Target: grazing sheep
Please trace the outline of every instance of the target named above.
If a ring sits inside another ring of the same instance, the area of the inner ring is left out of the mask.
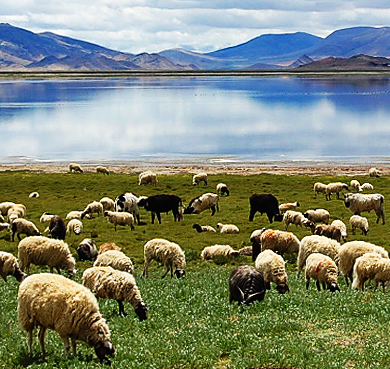
[[[5,230],[10,231],[10,224],[8,223],[2,223],[4,222],[0,223],[0,232],[4,231]]]
[[[220,233],[231,234],[235,234],[239,233],[239,228],[235,225],[231,224],[227,224],[217,223],[217,229],[220,230]]]
[[[369,225],[368,221],[366,217],[362,217],[359,215],[355,215],[351,216],[349,221],[351,228],[353,234],[355,234],[357,228],[361,229],[362,233],[362,234],[367,235],[367,234],[369,230]]]
[[[18,315],[20,327],[28,333],[27,343],[30,355],[32,354],[33,332],[35,328],[40,327],[39,339],[43,357],[46,355],[44,338],[47,327],[58,332],[64,344],[65,354],[69,354],[70,348],[69,339],[71,339],[73,355],[76,355],[76,344],[78,339],[95,348],[95,352],[101,363],[105,360],[110,363],[106,356],[114,354],[115,350],[111,341],[109,328],[99,311],[99,306],[96,298],[89,289],[62,276],[44,273],[27,277],[20,285],[18,295]]]
[[[197,230],[198,233],[207,232],[216,232],[216,231],[213,227],[209,226],[202,226],[196,223],[194,224],[193,224],[192,228]]]
[[[13,221],[11,225],[12,233],[12,240],[14,243],[14,237],[16,233],[19,241],[21,240],[20,234],[24,234],[27,236],[37,236],[41,235],[40,231],[38,229],[35,225],[34,223],[23,218],[18,218]]]
[[[384,196],[380,194],[368,194],[350,193],[346,193],[344,201],[345,205],[350,211],[356,215],[361,215],[361,212],[374,210],[377,216],[377,220],[376,222],[377,224],[382,217],[382,224],[385,224],[384,205]]]
[[[38,192],[33,192],[29,194],[29,198],[38,198],[40,196]]]
[[[105,211],[104,214],[105,217],[108,217],[109,222],[113,224],[114,224],[115,232],[117,229],[117,225],[126,226],[130,226],[131,230],[134,230],[134,218],[132,214],[125,212],[119,212]]]
[[[357,191],[361,191],[360,188],[360,184],[358,180],[353,179],[352,181],[351,179],[350,186],[351,188]]]
[[[72,174],[72,172],[76,172],[83,173],[83,170],[79,164],[75,163],[70,163],[69,166],[69,170]]]
[[[379,177],[381,174],[381,172],[377,169],[373,167],[374,168],[370,168],[368,172],[369,177]]]
[[[264,279],[261,273],[255,268],[251,266],[246,265],[237,267],[233,270],[229,278],[229,304],[236,300],[239,304],[246,305],[250,305],[256,301],[263,301],[266,291],[266,287]]]
[[[313,234],[315,235],[324,236],[335,240],[340,243],[342,237],[340,228],[339,228],[335,226],[323,224],[320,224],[315,227]]]
[[[360,187],[360,192],[368,190],[369,192],[369,190],[373,190],[374,188],[372,184],[368,183],[363,183]]]
[[[226,184],[222,183],[218,183],[216,187],[217,194],[222,196],[223,195],[229,196],[230,194],[230,192]]]
[[[121,248],[114,243],[104,243],[100,246],[98,254],[99,255],[105,252],[110,250],[114,250],[121,251]]]
[[[76,274],[75,265],[75,260],[72,255],[67,244],[61,240],[52,239],[41,236],[31,236],[23,239],[18,246],[18,257],[21,270],[29,273],[30,264],[41,265],[46,265],[50,267],[50,272],[53,273],[55,268],[60,275],[61,269],[65,269],[70,277],[72,277]]]
[[[70,220],[67,226],[66,234],[69,235],[73,232],[75,235],[79,235],[82,233],[83,229],[83,224],[80,220],[76,219],[71,219],[73,220]]]
[[[367,242],[361,241],[351,241],[342,245],[339,250],[339,267],[340,273],[344,276],[347,286],[349,285],[349,279],[352,283],[353,268],[356,259],[366,253],[372,252],[376,253],[380,255],[384,258],[389,258],[389,254],[384,248]]]
[[[377,261],[381,259],[386,260],[382,258],[382,256],[377,253],[368,252],[359,257],[355,261],[353,271],[354,278],[353,279],[352,288],[359,289],[363,292],[364,290],[364,285],[367,280],[372,280],[374,277],[378,266]]]
[[[134,270],[133,264],[131,259],[122,252],[117,250],[108,250],[103,253],[99,254],[96,260],[92,266],[109,266],[115,269],[122,271],[127,272],[132,274]]]
[[[52,238],[57,239],[64,240],[66,235],[66,227],[65,223],[61,217],[57,215],[54,215],[50,221],[49,228],[49,234]]]
[[[147,185],[149,184],[156,185],[157,183],[158,182],[156,173],[155,173],[151,171],[147,171],[139,174],[139,185]]]
[[[81,218],[81,216],[83,212],[81,211],[72,211],[68,213],[66,217],[66,220],[76,219]],[[88,214],[87,213],[84,217],[88,219],[89,219],[92,217]]]
[[[318,193],[322,193],[326,195],[327,184],[326,186],[325,184],[318,182],[316,182],[313,187],[313,189],[315,193],[315,198],[317,194]]]
[[[265,213],[268,218],[271,224],[273,220],[278,221],[283,221],[283,215],[279,211],[279,206],[277,198],[271,194],[252,194],[249,199],[250,205],[250,210],[249,221],[253,221],[255,215],[258,211],[261,215]]]
[[[54,215],[48,212],[44,212],[41,216],[40,219],[40,223],[46,223],[50,222]]]
[[[267,229],[265,228],[261,228],[263,229],[253,231],[250,237],[250,241],[252,242],[252,261],[255,261],[258,255],[261,251],[261,243],[260,239],[262,232],[263,232]]]
[[[327,184],[326,189],[326,200],[331,200],[331,195],[334,193],[336,193],[337,197],[338,200],[339,198],[339,193],[343,191],[344,190],[349,190],[349,188],[347,184],[340,182],[334,182],[336,183],[331,183]]]
[[[288,210],[294,210],[298,207],[300,206],[299,202],[296,202],[292,203],[286,203],[279,205],[279,209],[280,213],[283,213],[287,211]]]
[[[270,282],[276,283],[276,289],[281,295],[289,291],[289,287],[287,281],[288,278],[285,269],[285,262],[283,258],[275,253],[271,250],[265,250],[258,255],[255,262],[255,268],[263,275],[267,290],[270,289]]]
[[[92,215],[93,213],[97,213],[98,216],[100,216],[100,214],[103,214],[103,207],[102,203],[96,201],[92,201],[94,202],[88,204],[87,206],[81,214],[80,218],[82,219],[88,214]]]
[[[289,232],[282,231],[269,229],[265,229],[261,234],[260,237],[261,251],[267,250],[271,250],[283,257],[284,253],[289,254],[298,253],[300,244],[299,240],[293,233]]]
[[[6,283],[7,281],[7,276],[11,276],[15,277],[18,282],[22,282],[27,276],[26,274],[22,272],[20,268],[17,260],[14,255],[10,253],[2,251],[0,251],[0,275]]]
[[[147,319],[147,308],[143,301],[138,287],[134,278],[131,274],[108,267],[93,267],[85,270],[82,277],[83,281],[83,285],[90,289],[94,293],[97,298],[112,299],[117,301],[119,306],[119,315],[123,317],[127,315],[124,309],[123,301],[129,302],[133,307],[140,321],[143,321]]]
[[[204,248],[201,253],[201,258],[204,260],[210,260],[220,256],[229,257],[236,257],[240,255],[239,251],[235,251],[231,246],[227,245],[215,245],[213,246],[209,246]]]
[[[11,224],[15,219],[19,218],[22,218],[26,216],[26,207],[22,204],[15,204],[11,207],[10,207],[7,213],[8,220]]]
[[[115,205],[114,210],[118,212],[127,212],[133,215],[134,219],[136,219],[137,220],[137,224],[140,225],[140,223],[139,206],[143,206],[141,204],[144,199],[143,197],[138,197],[131,193],[126,193],[119,195],[115,200]]]
[[[147,242],[144,246],[144,258],[145,260],[144,265],[143,276],[147,277],[148,273],[148,266],[151,261],[154,260],[161,262],[167,269],[162,278],[166,276],[169,271],[171,272],[171,277],[173,277],[173,273],[179,278],[184,277],[185,273],[186,262],[184,253],[180,247],[180,246],[175,243],[168,241],[169,240],[155,238]]]
[[[338,219],[335,219],[331,224],[331,226],[334,226],[339,228],[341,233],[341,236],[344,242],[346,241],[347,237],[347,228],[344,222]]]
[[[193,176],[193,185],[198,185],[203,181],[205,186],[207,186],[207,173],[200,173]]]
[[[114,211],[115,207],[115,203],[112,199],[107,197],[103,197],[99,202],[103,205],[103,211],[109,210],[110,211]]]
[[[204,211],[208,209],[212,210],[211,216],[213,216],[217,210],[219,211],[218,203],[219,199],[219,195],[212,193],[206,193],[198,197],[191,200],[188,206],[184,211],[184,214],[199,214]]]
[[[81,241],[77,249],[78,256],[80,261],[93,261],[97,259],[98,253],[96,246],[96,244],[94,240],[90,238],[86,238],[82,241]]]
[[[7,201],[8,202],[4,202],[0,203],[0,211],[1,215],[5,216],[7,215],[10,208],[15,205],[15,204],[16,203]]]
[[[239,254],[239,255],[243,256],[241,255],[248,256],[252,256],[253,254],[253,250],[252,246],[246,246],[238,250]]]
[[[310,227],[312,223],[310,220],[306,219],[304,215],[300,212],[295,211],[291,210],[289,210],[285,212],[283,216],[283,220],[286,226],[286,231],[287,231],[289,224],[294,224],[297,226],[301,226]]]
[[[312,236],[307,236],[302,239],[300,244],[297,261],[297,278],[299,278],[300,274],[306,263],[307,258],[314,253],[320,253],[329,256],[338,266],[339,260],[339,254],[340,244],[336,241],[332,239],[323,236],[315,235],[310,235]]]
[[[340,291],[338,284],[338,270],[335,262],[328,256],[324,255],[320,253],[313,253],[307,258],[306,263],[305,276],[306,274],[306,289],[309,289],[310,282],[310,278],[315,280],[318,291],[321,291],[321,283],[323,290],[327,289],[331,292]]]
[[[106,175],[109,175],[110,173],[108,169],[106,167],[102,166],[97,166],[96,168],[96,172],[99,173]]]
[[[305,218],[306,218],[312,222],[315,223],[321,222],[325,224],[329,224],[330,215],[328,211],[324,209],[316,209],[314,210],[308,210],[303,214]]]

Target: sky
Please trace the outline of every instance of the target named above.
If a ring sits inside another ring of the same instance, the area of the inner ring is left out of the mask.
[[[3,0],[0,9],[0,21],[38,33],[47,31],[90,42],[119,51],[135,54],[143,52],[152,53],[174,48],[183,48],[187,50],[199,52],[208,52],[240,44],[263,34],[274,34],[300,32],[306,32],[323,38],[338,29],[360,26],[370,26],[375,27],[390,26],[390,9],[388,0],[218,0],[61,0]]]

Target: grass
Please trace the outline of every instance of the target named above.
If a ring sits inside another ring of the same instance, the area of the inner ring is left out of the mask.
[[[2,187],[0,200],[24,203],[27,208],[27,218],[35,222],[42,231],[46,227],[39,223],[39,218],[45,210],[65,217],[70,210],[81,210],[90,202],[106,196],[113,198],[126,191],[142,195],[165,193],[178,194],[188,203],[193,197],[214,190],[217,182],[227,183],[232,195],[220,199],[220,210],[213,218],[207,211],[199,215],[186,215],[182,222],[174,222],[172,214],[162,214],[162,224],[150,224],[150,214],[141,209],[141,220],[148,223],[133,230],[118,226],[118,231],[102,217],[84,221],[84,233],[80,236],[71,235],[66,241],[75,257],[78,244],[85,237],[95,236],[97,245],[109,241],[117,243],[132,259],[136,268],[134,273],[143,298],[149,309],[147,321],[140,323],[131,306],[126,304],[127,318],[119,318],[117,302],[109,300],[99,300],[100,308],[110,327],[117,353],[113,361],[113,368],[244,368],[267,367],[312,368],[381,368],[390,366],[388,323],[390,313],[389,294],[368,289],[363,293],[347,288],[343,278],[339,277],[340,293],[318,292],[313,281],[307,292],[304,279],[296,279],[296,256],[288,256],[287,267],[291,292],[281,296],[273,289],[266,294],[264,301],[245,308],[228,303],[228,279],[233,267],[244,264],[253,264],[250,257],[242,256],[234,260],[202,261],[199,255],[204,247],[216,244],[229,244],[236,249],[250,245],[249,238],[252,231],[265,226],[275,229],[285,229],[282,223],[269,224],[265,215],[256,214],[254,222],[249,222],[249,196],[254,193],[272,193],[282,202],[299,200],[302,210],[321,207],[329,210],[332,219],[340,218],[347,224],[351,214],[341,200],[326,201],[323,195],[315,198],[312,189],[314,182],[351,181],[351,177],[324,177],[265,175],[242,176],[230,175],[211,175],[208,186],[193,187],[191,175],[159,176],[157,186],[139,187],[137,175],[115,174],[104,176],[93,173],[75,174],[36,174],[15,171],[0,173]],[[77,357],[65,357],[62,353],[62,342],[56,332],[48,331],[46,339],[47,356],[45,362],[41,357],[37,338],[35,338],[33,357],[27,353],[26,334],[19,329],[16,310],[18,283],[11,276],[6,284],[0,280],[0,292],[2,299],[0,306],[0,368],[91,368],[100,367],[92,349],[80,341]],[[157,263],[151,262],[148,279],[140,278],[143,265],[143,246],[150,238],[161,237],[178,243],[185,251],[187,259],[187,276],[182,280],[160,278],[164,271]],[[388,243],[389,226],[375,223],[375,213],[363,214],[368,217],[371,229],[367,237],[349,234],[349,240],[363,239],[384,247],[390,251]],[[216,226],[217,222],[237,224],[241,233],[232,235],[210,234],[199,234],[191,228],[194,222]],[[371,182],[377,192],[390,199],[390,177],[374,178],[358,177],[359,182]],[[0,234],[0,249],[17,255],[17,242],[11,242],[10,235],[4,232]],[[291,226],[289,230],[294,232],[300,239],[310,233],[307,229]],[[88,262],[77,262],[79,272],[75,280],[80,281],[82,271],[92,265]],[[37,190],[41,196],[36,199],[29,199],[28,194]],[[37,273],[48,269],[32,266],[31,273]]]

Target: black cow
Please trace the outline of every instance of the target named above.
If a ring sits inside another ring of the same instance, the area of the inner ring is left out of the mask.
[[[270,223],[274,221],[283,221],[283,215],[279,211],[279,206],[278,201],[274,195],[270,194],[254,194],[249,198],[250,206],[250,210],[249,221],[253,221],[256,212],[262,213],[266,213]]]
[[[138,202],[138,206],[143,206],[147,211],[151,211],[151,216],[152,224],[154,224],[155,216],[156,215],[159,222],[161,225],[161,217],[160,213],[168,213],[170,210],[173,213],[175,221],[180,221],[183,217],[181,210],[182,204],[181,198],[175,195],[164,194],[148,196],[147,198],[143,198]]]

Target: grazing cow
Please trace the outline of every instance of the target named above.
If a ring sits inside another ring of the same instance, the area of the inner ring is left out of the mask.
[[[183,217],[181,212],[182,202],[181,198],[175,195],[163,194],[158,194],[160,195],[155,195],[144,198],[141,199],[138,203],[139,206],[143,206],[147,211],[151,211],[151,216],[152,224],[154,224],[155,216],[156,215],[159,222],[161,225],[161,213],[168,213],[170,210],[173,213],[175,221],[180,221]]]
[[[250,210],[249,221],[253,221],[256,212],[262,213],[266,213],[270,223],[274,221],[282,221],[284,216],[280,214],[278,201],[274,195],[270,194],[254,194],[249,198],[250,206]]]

